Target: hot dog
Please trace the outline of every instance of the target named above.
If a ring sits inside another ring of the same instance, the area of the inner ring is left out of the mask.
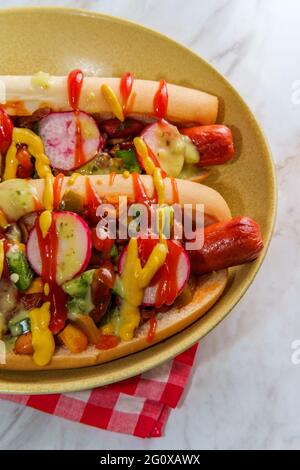
[[[169,336],[200,317],[217,301],[226,286],[227,278],[226,268],[255,259],[264,246],[258,225],[250,219],[241,217],[232,219],[227,203],[218,192],[204,185],[162,177],[161,171],[144,159],[145,166],[152,175],[83,176],[67,177],[60,175],[31,180],[13,179],[0,183],[0,220],[2,224],[0,235],[0,297],[10,298],[9,309],[0,304],[2,311],[2,337],[16,342],[14,349],[8,356],[5,368],[16,369],[60,368],[78,367],[107,361],[144,348]],[[151,214],[153,209],[168,213],[175,204],[183,207],[189,203],[193,210],[199,202],[204,205],[206,223],[203,246],[185,249],[185,237],[175,239],[172,231],[167,239],[162,225],[156,235],[151,228],[134,236],[128,234],[122,239],[118,230],[113,238],[110,228],[105,229],[108,238],[101,239],[104,229],[97,226],[103,219],[96,209],[104,203],[110,205],[103,214],[115,207],[118,218],[123,213],[118,205],[119,197],[128,197],[129,209],[141,203]]]
[[[67,77],[49,76],[0,76],[1,81],[6,93],[6,110],[11,115],[29,115],[46,105],[55,111],[68,111],[73,110],[69,103],[67,83]],[[199,90],[168,84],[168,109],[165,117],[172,122],[196,122],[202,124],[214,123],[217,117],[218,107],[218,99],[214,96]],[[79,108],[83,111],[90,114],[100,114],[105,118],[114,117],[111,109],[104,97],[101,88],[103,84],[108,85],[113,91],[120,102],[122,98],[120,88],[120,78],[104,77],[85,77],[80,95]],[[142,116],[153,115],[153,99],[158,89],[159,83],[155,81],[134,79],[131,93],[135,95],[129,115]],[[12,104],[18,102],[18,106]]]
[[[33,212],[37,203],[41,209],[44,209],[45,179],[28,180],[24,181],[16,179],[6,181],[0,184],[0,209],[9,217],[10,221],[15,221],[29,213]],[[59,196],[61,202],[65,193],[70,189],[80,197],[85,198],[87,193],[86,181],[89,180],[94,190],[100,199],[110,201],[118,201],[118,196],[126,196],[132,201],[135,197],[133,180],[132,176],[128,178],[122,175],[115,175],[113,180],[107,175],[100,176],[93,175],[88,177],[79,175],[70,186],[70,177],[64,177],[62,183]],[[225,221],[231,218],[230,210],[224,198],[215,190],[207,186],[182,180],[176,180],[176,197],[180,205],[187,203],[194,205],[198,204],[204,204],[206,214],[211,216],[215,219]],[[142,184],[149,199],[153,197],[155,189],[152,177],[147,175],[140,175],[139,180]],[[173,204],[174,200],[174,184],[170,178],[164,178],[164,191],[166,204]],[[18,193],[22,190],[21,197]]]
[[[203,274],[248,262],[256,258],[263,248],[263,242],[260,227],[255,221],[247,217],[236,217],[226,222],[221,222],[207,226],[204,230],[204,243],[202,249],[190,251],[189,255],[191,263],[191,269],[196,274]]]
[[[232,133],[228,127],[219,124],[215,125],[218,109],[218,99],[214,96],[198,90],[167,84],[163,79],[159,82],[134,79],[132,74],[126,73],[120,78],[84,77],[83,71],[75,69],[66,77],[55,77],[41,72],[32,76],[0,76],[4,97],[0,110],[1,123],[0,146],[7,155],[3,159],[2,178],[15,177],[29,178],[35,175],[34,166],[29,164],[34,155],[29,151],[29,163],[25,166],[20,162],[16,162],[16,147],[28,148],[28,130],[41,139],[41,143],[48,158],[53,173],[62,172],[67,176],[75,170],[82,174],[102,174],[138,171],[144,173],[145,169],[136,152],[132,139],[139,135],[145,142],[156,166],[162,169],[167,176],[202,182],[209,174],[203,167],[221,164],[227,161],[233,156],[234,150]]]
[[[71,368],[101,363],[138,351],[179,331],[203,315],[221,296],[227,281],[227,268],[256,259],[264,246],[259,227],[252,219],[241,217],[232,219],[230,209],[222,196],[215,190],[199,183],[208,173],[203,167],[226,162],[234,155],[233,138],[230,129],[223,125],[215,124],[218,108],[218,98],[200,91],[160,82],[137,80],[128,72],[120,78],[84,77],[83,71],[75,69],[66,77],[54,77],[41,73],[31,77],[0,77],[6,96],[0,108],[0,150],[3,164],[0,188],[0,338],[12,345],[4,368],[12,369]],[[188,225],[196,228],[193,249],[185,232]],[[177,209],[184,210],[186,204],[190,209],[188,217],[178,215]],[[199,204],[204,210],[203,218],[198,218]]]
[[[197,148],[201,157],[198,164],[200,166],[207,166],[224,163],[230,160],[234,153],[233,139],[231,130],[227,127],[222,125],[209,125],[205,126],[201,126],[183,129],[179,131],[190,138]]]

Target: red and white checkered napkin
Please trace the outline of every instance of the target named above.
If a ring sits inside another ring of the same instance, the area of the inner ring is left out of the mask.
[[[28,406],[53,415],[58,416],[77,422],[112,431],[124,433],[140,437],[160,437],[171,408],[175,408],[181,397],[188,380],[191,371],[198,345],[195,345],[188,350],[171,360],[145,373],[123,381],[103,387],[75,393],[44,395],[10,395],[6,394],[0,395],[0,399],[5,399]]]

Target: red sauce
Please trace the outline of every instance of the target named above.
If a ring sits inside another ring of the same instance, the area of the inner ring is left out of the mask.
[[[87,177],[85,181],[86,181],[86,192],[85,203],[86,217],[88,221],[91,225],[94,225],[98,223],[99,219],[100,218],[96,215],[97,209],[101,203],[100,199],[96,193],[89,178]]]
[[[168,253],[164,264],[157,272],[151,281],[150,286],[154,286],[158,283],[157,293],[155,301],[156,306],[160,306],[164,304],[171,305],[175,300],[178,294],[177,269],[180,256],[182,252],[182,247],[172,240],[168,240]],[[155,246],[160,241],[157,239],[151,239],[138,239],[139,258],[140,257],[142,266],[144,266],[151,253]]]
[[[75,160],[75,168],[82,166],[85,162],[85,158],[83,146],[82,132],[81,127],[80,116],[80,112],[78,108],[83,81],[84,76],[82,70],[76,69],[69,73],[68,78],[68,88],[69,104],[74,112],[76,132]]]
[[[63,182],[64,176],[64,174],[60,173],[55,177],[53,185],[53,206],[54,210],[57,210],[59,206],[60,200],[60,196]]]
[[[13,124],[10,118],[5,110],[0,105],[0,154],[5,155],[11,143],[12,139],[13,128]]]
[[[75,69],[70,72],[68,76],[68,88],[69,104],[72,109],[73,110],[77,110],[79,105],[80,96],[83,82],[83,73],[80,69]]]
[[[168,102],[168,96],[167,85],[165,80],[160,80],[159,85],[158,91],[156,93],[153,101],[154,113],[159,119],[163,119],[166,115],[167,114]]]
[[[179,195],[177,183],[173,176],[172,178],[171,176],[172,193],[172,203],[175,204],[179,204]]]
[[[101,335],[99,342],[95,345],[97,349],[104,350],[111,349],[117,346],[120,342],[120,338],[116,336],[112,335]]]
[[[24,116],[31,115],[31,113],[25,106],[24,101],[20,100],[17,100],[13,101],[6,101],[6,103],[2,105],[3,108],[9,112],[9,114],[16,116]]]
[[[7,258],[8,257],[4,256],[4,261],[3,265],[2,278],[5,279],[9,280],[11,274],[9,268]],[[3,242],[3,247],[5,256],[7,252],[12,245],[12,244],[9,240],[5,239],[5,237],[1,230],[0,233],[0,240],[4,241]]]
[[[169,248],[169,252],[167,256],[166,262],[163,266],[161,270],[162,271],[159,280],[159,285],[157,290],[156,299],[156,305],[160,306],[164,303],[170,305],[174,302],[178,294],[177,271],[178,264],[180,255],[182,252],[182,248],[173,242],[171,250],[168,242]]]
[[[121,78],[120,85],[120,90],[122,98],[123,106],[123,111],[125,114],[127,110],[128,112],[128,106],[129,98],[131,94],[134,80],[133,74],[128,72],[126,74],[125,72]]]
[[[144,204],[148,207],[150,208],[151,204],[157,203],[157,195],[156,193],[150,198],[147,193],[146,189],[143,183],[138,174],[139,173],[133,172],[132,175],[133,186],[134,196],[134,202]]]
[[[149,343],[153,342],[156,330],[157,324],[157,320],[155,316],[156,315],[154,315],[150,317],[149,324],[149,328],[147,338],[147,340]]]
[[[51,312],[50,329],[54,335],[55,334],[62,330],[65,324],[67,317],[67,311],[66,306],[67,296],[60,286],[56,282],[57,259],[58,245],[58,238],[56,228],[56,219],[55,214],[52,214],[52,222],[49,230],[45,238],[43,238],[39,223],[39,218],[37,218],[35,226],[37,235],[42,265],[41,276],[44,282],[49,284],[50,291],[48,296],[45,296],[46,300],[49,300],[51,304],[50,310]]]
[[[43,208],[43,206],[36,195],[33,194],[34,210],[34,212],[40,212]]]
[[[113,183],[116,176],[116,174],[117,173],[113,172],[111,174],[110,172],[109,179],[109,185],[111,186]]]
[[[160,165],[155,155],[152,151],[150,147],[146,144],[148,152],[149,157],[150,157],[153,162],[155,166],[156,167],[160,168]],[[167,175],[166,174],[162,169],[161,172],[162,170],[162,174],[163,174]]]

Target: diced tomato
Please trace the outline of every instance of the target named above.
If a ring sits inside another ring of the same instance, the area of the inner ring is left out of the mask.
[[[17,171],[17,177],[20,178],[29,178],[32,176],[33,170],[33,166],[30,153],[28,151],[27,146],[23,145],[18,148],[17,152],[16,157],[19,163],[19,165]]]
[[[26,146],[23,145],[19,147],[17,151],[16,157],[19,162],[21,166],[27,169],[32,169],[33,167],[31,160],[31,156]]]
[[[112,335],[101,335],[100,341],[96,344],[96,348],[102,350],[106,350],[111,349],[117,346],[120,342],[120,338],[116,336]]]
[[[0,107],[0,152],[3,156],[6,153],[10,145],[12,140],[13,124],[10,118],[7,113],[4,109]]]
[[[105,240],[100,239],[97,235],[96,228],[92,228],[91,232],[92,236],[92,246],[97,250],[103,253],[104,256],[109,254],[114,244],[115,240],[109,238],[103,239]]]

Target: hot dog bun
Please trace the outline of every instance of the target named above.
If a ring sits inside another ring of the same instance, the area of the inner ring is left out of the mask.
[[[149,343],[147,339],[149,328],[149,323],[145,323],[137,330],[134,338],[130,341],[123,341],[117,346],[108,350],[99,350],[90,345],[86,351],[78,354],[72,354],[64,347],[58,347],[54,355],[50,364],[44,367],[37,366],[33,361],[31,356],[20,355],[10,352],[7,356],[5,365],[0,365],[0,369],[15,370],[33,370],[68,369],[96,365],[129,355],[146,348],[167,338],[177,333],[194,322],[206,313],[220,297],[226,286],[228,274],[226,269],[196,278],[195,280],[196,286],[192,301],[186,306],[180,308],[172,307],[169,311],[157,314],[157,326],[153,342]]]
[[[45,185],[45,179],[22,180],[18,179],[6,180],[0,184],[0,208],[9,219],[11,221],[15,221],[24,215],[34,211],[36,202],[38,202],[43,209],[43,196]],[[78,194],[84,197],[86,190],[86,178],[89,178],[95,190],[101,199],[111,202],[118,202],[118,196],[127,196],[129,200],[134,200],[134,189],[132,177],[126,178],[122,175],[116,175],[112,182],[109,175],[93,175],[91,176],[78,176],[72,185],[70,185],[70,177],[64,177],[60,198],[62,199],[64,192],[71,189]],[[231,219],[231,212],[224,198],[215,190],[207,186],[197,183],[176,179],[176,184],[178,192],[179,204],[190,204],[194,206],[197,204],[203,204],[205,213],[210,216],[219,221],[225,221]],[[172,204],[174,201],[172,182],[170,178],[164,178],[165,192],[165,204]],[[141,174],[140,179],[150,198],[154,192],[153,180],[151,176]],[[18,194],[22,185],[22,197]],[[30,197],[26,197],[27,192]],[[32,194],[35,198],[35,202],[32,196]]]
[[[6,109],[10,115],[30,115],[36,110],[43,107],[49,107],[56,111],[65,111],[70,110],[68,96],[67,77],[50,76],[44,87],[36,85],[31,76],[0,76],[5,98],[2,104],[6,104]],[[217,97],[199,90],[168,84],[168,108],[165,118],[173,122],[186,123],[213,124],[216,120],[218,112],[218,101]],[[81,110],[91,114],[98,114],[104,119],[112,117],[111,110],[101,91],[101,85],[106,84],[112,88],[119,100],[121,99],[120,90],[120,78],[85,77],[82,88],[79,105]],[[147,80],[134,79],[132,94],[135,94],[129,116],[142,117],[153,115],[153,99],[158,89],[159,82]],[[16,102],[20,105],[12,106]]]
[[[153,343],[156,343],[175,334],[201,317],[220,297],[226,285],[227,279],[227,270],[221,270],[204,276],[200,276],[192,279],[195,287],[194,294],[192,301],[182,308],[174,306],[168,311],[157,315],[158,321]],[[149,324],[147,322],[139,328],[131,341],[123,341],[116,347],[105,351],[101,351],[90,345],[87,350],[79,354],[73,354],[63,347],[57,349],[51,362],[45,369],[56,369],[73,368],[93,365],[119,358],[143,349],[149,347],[148,337]],[[6,214],[10,221],[18,220],[21,216],[34,211],[37,202],[42,210],[45,179],[28,180],[12,179],[0,183],[0,208]],[[116,175],[112,182],[110,176],[79,176],[70,186],[70,177],[64,177],[60,198],[69,189],[84,197],[86,189],[86,178],[89,178],[95,190],[102,200],[118,202],[118,196],[127,196],[129,200],[134,200],[134,190],[132,177],[126,178],[122,175]],[[218,192],[207,186],[182,180],[176,180],[179,203],[183,204],[188,203],[192,205],[199,203],[204,204],[204,212],[218,221],[225,221],[231,218],[230,210],[226,202]],[[12,352],[7,355],[7,363],[0,367],[13,370],[33,370],[40,368],[34,364],[31,356],[17,355]],[[171,178],[165,178],[165,203],[172,204],[174,196]],[[151,176],[141,175],[141,181],[150,198],[154,192],[153,180]]]

